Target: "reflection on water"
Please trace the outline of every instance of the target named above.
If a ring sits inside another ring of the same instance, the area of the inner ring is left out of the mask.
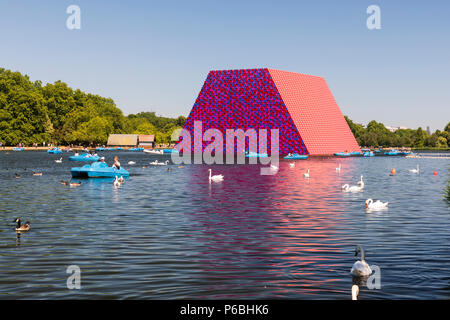
[[[443,199],[449,161],[441,159],[410,159],[382,157],[337,159],[325,158],[297,161],[292,169],[287,161],[281,161],[277,175],[261,177],[259,165],[213,165],[213,173],[226,176],[222,183],[208,183],[208,165],[171,166],[172,172],[164,166],[143,166],[156,159],[163,161],[167,156],[151,156],[139,153],[119,152],[121,162],[135,161],[136,165],[126,167],[132,174],[121,187],[114,188],[111,179],[81,179],[79,187],[62,186],[60,181],[70,179],[70,167],[80,165],[64,157],[62,165],[53,162],[57,157],[41,152],[0,153],[0,194],[2,201],[0,209],[0,298],[143,298],[150,299],[195,298],[261,298],[350,299],[353,280],[349,270],[355,261],[354,246],[359,243],[365,248],[367,263],[381,267],[381,290],[369,290],[361,283],[359,299],[422,299],[449,298],[450,251],[449,245],[449,205]],[[81,290],[67,290],[66,285],[66,267],[74,264],[81,267]],[[365,213],[364,202],[368,198],[390,202],[388,210]],[[17,236],[11,222],[17,215],[31,222],[31,231]],[[343,193],[340,186],[346,183],[354,185],[364,174],[365,188],[363,193]],[[407,171],[420,163],[421,175],[415,175]],[[104,152],[108,162],[112,161],[113,153]],[[392,167],[396,168],[397,176],[388,176]],[[43,172],[42,177],[32,176],[33,171]],[[310,179],[302,176],[310,168]],[[342,166],[341,173],[335,172],[340,162]],[[20,179],[13,178],[16,172],[21,175]]]

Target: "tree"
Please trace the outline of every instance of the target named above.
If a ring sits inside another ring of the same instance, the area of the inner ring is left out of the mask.
[[[425,133],[420,126],[416,131],[415,134],[414,147],[419,148],[423,147],[424,146],[425,138]]]

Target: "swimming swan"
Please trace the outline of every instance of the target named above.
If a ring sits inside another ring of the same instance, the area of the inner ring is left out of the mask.
[[[291,168],[295,167],[295,163],[293,162],[291,163],[289,163],[289,165]]]
[[[211,169],[207,169],[209,170],[209,181],[219,182],[224,180],[224,176],[220,174],[221,175],[213,175],[212,177],[212,171]]]
[[[351,274],[355,276],[368,276],[372,274],[372,271],[370,267],[365,260],[365,254],[364,250],[361,246],[357,245],[355,249],[355,256],[357,256],[359,252],[360,254],[361,252],[361,260],[356,261],[353,265],[351,270]]]
[[[418,164],[416,169],[410,169],[409,172],[418,174],[420,172],[419,167],[419,166]]]
[[[352,288],[352,300],[357,300],[358,295],[359,293],[359,289],[358,285],[353,285]]]
[[[54,161],[57,163],[62,163],[62,159],[64,159],[61,157],[58,161],[58,159]]]
[[[386,202],[384,203],[379,200],[378,200],[375,202],[374,203],[372,199],[367,199],[365,203],[366,205],[366,209],[373,210],[377,210],[386,209],[388,205],[389,202]]]
[[[305,178],[309,178],[310,176],[310,172],[309,174],[310,170],[311,169],[307,169],[307,172],[303,174]]]
[[[158,160],[153,161],[155,162],[150,162],[150,165],[167,165],[169,164],[169,160],[167,160],[164,162],[158,162]]]
[[[336,168],[336,172],[340,173],[341,171],[341,164],[338,164],[340,165]]]
[[[133,161],[129,161],[128,163],[129,165],[133,165],[137,163]]]
[[[358,186],[349,186],[349,184],[346,184],[341,187],[342,191],[347,192],[362,192],[364,188],[363,176],[361,175],[360,181],[357,182]]]

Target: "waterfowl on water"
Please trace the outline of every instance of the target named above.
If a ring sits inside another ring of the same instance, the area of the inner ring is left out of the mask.
[[[384,203],[379,200],[378,199],[375,203],[372,199],[367,199],[365,203],[366,207],[366,209],[373,210],[377,210],[386,209],[388,205],[389,202],[386,202]]]
[[[178,166],[178,168],[184,168],[184,166]]]
[[[361,174],[360,181],[357,182],[357,186],[349,186],[349,184],[345,184],[341,187],[342,191],[347,192],[359,192],[363,191],[364,187],[363,177]]]
[[[293,162],[291,163],[289,163],[289,165],[291,168],[295,167],[295,163]]]
[[[40,172],[33,172],[33,176],[42,176],[42,173]]]
[[[69,185],[69,182],[67,181],[61,180],[61,184],[64,185]]]
[[[81,186],[81,183],[79,182],[70,182],[69,185],[71,187]]]
[[[133,161],[129,161],[128,163],[129,165],[133,165],[137,163]]]
[[[410,169],[409,172],[419,174],[420,170],[419,171],[419,166],[418,163],[416,169]]]
[[[305,178],[309,178],[310,176],[310,169],[307,169],[307,172],[303,174]]]
[[[212,175],[212,171],[211,169],[207,169],[209,170],[209,181],[219,182],[224,180],[224,176],[222,174],[218,175]]]
[[[62,158],[63,160],[62,156],[60,159],[55,160],[56,163],[62,163]]]
[[[19,174],[15,173],[15,178],[18,179],[21,177]]]
[[[141,167],[143,168],[147,168],[147,166],[145,165],[143,166]]]
[[[352,300],[357,300],[358,295],[359,293],[359,289],[358,285],[353,285],[352,288]]]
[[[338,164],[340,165],[336,168],[336,172],[340,173],[341,171],[341,164]]]
[[[125,182],[125,178],[124,180],[123,176],[120,176],[120,178],[118,178],[118,180],[120,183],[124,183]]]
[[[15,230],[18,231],[26,231],[30,230],[30,223],[28,220],[25,224],[21,224],[21,222],[20,218],[16,218],[13,222],[17,223]]]
[[[113,182],[113,184],[115,187],[119,187],[121,184],[117,176],[116,176]]]
[[[359,252],[360,254],[361,252],[361,260],[356,261],[353,265],[351,270],[351,274],[355,276],[368,276],[372,274],[372,271],[370,267],[365,260],[365,253],[363,248],[359,245],[357,245],[355,249],[355,256],[357,256]]]

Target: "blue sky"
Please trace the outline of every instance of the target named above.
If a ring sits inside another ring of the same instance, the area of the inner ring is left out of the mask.
[[[343,113],[361,124],[374,119],[386,125],[442,129],[450,119],[450,3],[446,1],[295,1],[111,1],[95,0],[23,1],[1,0],[0,5],[0,67],[28,74],[32,80],[51,82],[58,80],[66,81],[71,87],[113,98],[125,114],[143,111],[154,111],[158,114],[168,116],[188,115],[209,70],[266,67],[321,76],[325,78]],[[366,26],[366,8],[374,3],[381,8],[381,30],[368,30]],[[66,7],[76,3],[81,9],[81,30],[66,29]]]

